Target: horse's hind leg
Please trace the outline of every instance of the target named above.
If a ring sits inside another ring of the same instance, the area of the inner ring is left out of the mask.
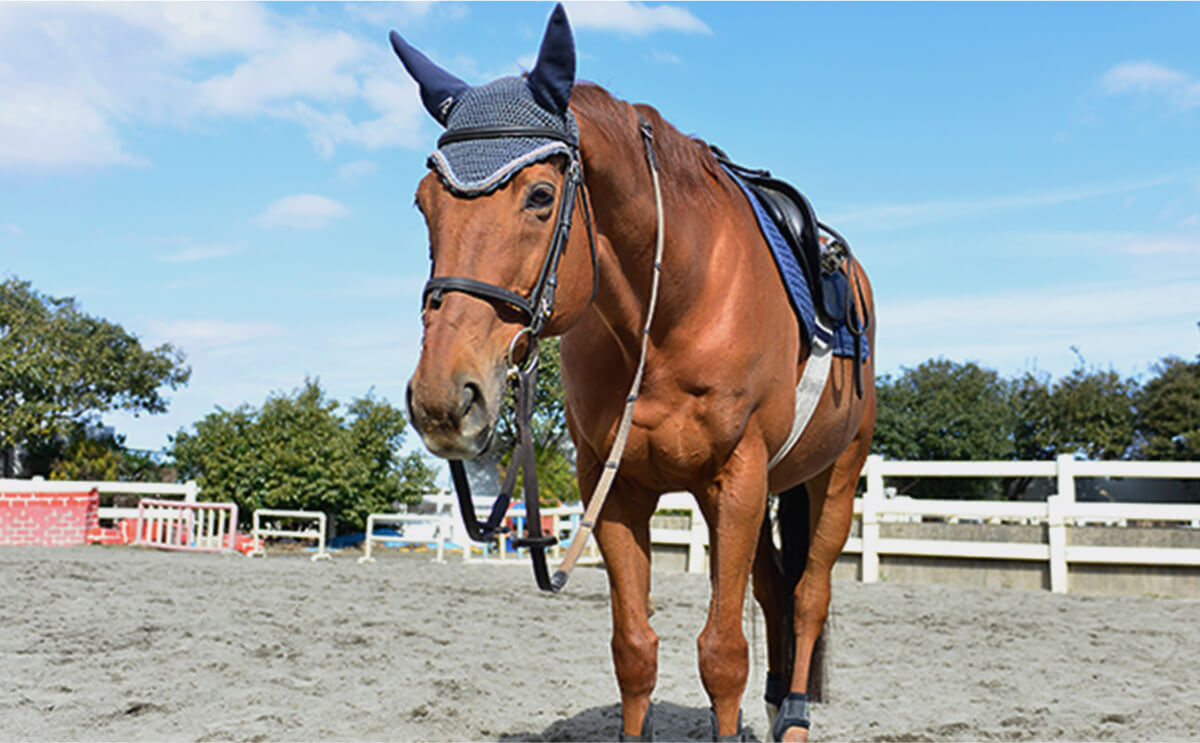
[[[788,715],[788,706],[781,710],[781,717],[795,719],[801,709],[807,707],[807,700],[800,704],[796,695],[805,694],[809,688],[810,674],[815,647],[822,633],[827,616],[830,599],[830,578],[833,567],[844,546],[852,522],[854,492],[869,449],[871,429],[868,425],[832,466],[805,484],[810,496],[810,513],[815,527],[810,540],[807,563],[794,594],[795,648],[788,705],[794,714]],[[808,728],[793,726],[781,731],[776,737],[785,741],[807,741]],[[792,705],[793,697],[798,703]]]
[[[753,569],[754,595],[763,612],[766,628],[768,671],[765,695],[769,721],[772,725],[779,706],[789,690],[794,652],[793,593],[806,564],[810,534],[809,501],[804,485],[800,485],[778,495],[778,519],[782,548],[774,546],[773,525],[769,514],[764,517]],[[812,686],[814,676],[810,672],[810,697],[816,700]]]

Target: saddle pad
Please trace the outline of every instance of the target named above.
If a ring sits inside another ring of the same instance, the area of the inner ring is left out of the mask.
[[[816,314],[811,294],[803,267],[779,230],[757,199],[738,175],[722,163],[726,172],[740,187],[753,209],[762,234],[770,249],[793,308],[797,316],[805,341],[811,345],[816,325]],[[831,343],[834,355],[854,358],[854,339],[845,324],[841,323],[832,329],[833,335]],[[862,354],[864,360],[869,356],[868,339],[864,336],[862,340]]]

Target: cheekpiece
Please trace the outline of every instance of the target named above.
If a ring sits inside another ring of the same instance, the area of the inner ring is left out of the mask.
[[[553,138],[523,137],[480,138],[445,143],[429,156],[428,166],[437,171],[452,190],[466,196],[476,196],[491,193],[502,186],[524,167],[559,154],[571,155],[572,146],[577,147],[579,135],[575,118],[569,110],[562,116],[552,113],[538,104],[524,77],[505,77],[483,86],[472,87],[463,92],[450,111],[446,123],[446,133],[451,134],[458,130],[485,127],[546,127],[562,131],[573,145]]]

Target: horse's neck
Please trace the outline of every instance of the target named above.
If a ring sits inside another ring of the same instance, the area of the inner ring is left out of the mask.
[[[590,200],[595,213],[597,232],[605,238],[600,244],[601,282],[596,308],[626,346],[640,344],[640,329],[648,310],[654,261],[658,217],[651,168],[635,109],[627,104],[612,102],[619,108],[594,115],[585,108],[576,112],[581,131],[581,147]],[[707,258],[702,250],[713,243],[692,236],[683,240],[683,225],[692,233],[705,229],[701,215],[682,216],[672,205],[679,201],[669,192],[672,182],[659,157],[659,176],[664,205],[665,241],[659,300],[655,313],[655,328],[674,326],[672,315],[684,313],[700,293]]]

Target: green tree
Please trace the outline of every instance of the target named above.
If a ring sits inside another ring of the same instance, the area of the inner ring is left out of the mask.
[[[167,343],[151,349],[143,348],[138,338],[116,324],[83,313],[72,298],[54,298],[35,291],[29,283],[13,278],[0,282],[0,447],[5,475],[13,474],[13,451],[17,446],[29,450],[56,446],[98,413],[119,409],[139,413],[159,413],[167,410],[167,400],[159,393],[163,385],[175,389],[187,383],[190,373],[182,352]],[[20,474],[44,474],[48,472],[24,472]]]
[[[246,404],[228,412],[219,408],[194,425],[194,432],[180,430],[172,440],[172,452],[182,477],[196,479],[206,500],[235,502],[246,520],[258,507],[324,511],[341,526],[361,530],[369,513],[393,510],[398,504],[414,502],[420,494],[433,491],[435,474],[417,452],[402,458],[398,453],[404,437],[405,419],[401,411],[371,395],[352,401],[342,417],[339,402],[327,399],[317,380],[309,379],[290,395],[273,393],[259,409]]]
[[[1140,458],[1155,460],[1200,460],[1200,355],[1194,362],[1186,362],[1176,357],[1163,358],[1154,368],[1155,377],[1146,383],[1136,395],[1137,427],[1140,440],[1137,453]]]
[[[906,368],[897,380],[885,374],[877,381],[878,411],[872,450],[890,459],[929,460],[1011,459],[1013,452],[1012,430],[1014,418],[1010,403],[1009,384],[994,371],[982,368],[972,362],[960,364],[943,359],[928,360],[915,368]],[[954,479],[930,478],[897,483],[901,491],[925,497],[998,497],[1001,493],[999,483],[991,479],[973,478]]]
[[[1121,378],[1115,371],[1087,370],[1081,365],[1066,376],[1051,384],[1046,375],[1029,372],[1013,382],[1014,436],[1015,457],[1019,459],[1046,460],[1067,453],[1078,454],[1088,459],[1118,459],[1126,456],[1134,441],[1135,421],[1134,398],[1138,388],[1135,380]]]
[[[549,505],[580,500],[575,473],[574,448],[567,429],[565,395],[562,382],[560,343],[559,337],[540,340],[538,347],[539,367],[530,433],[533,441],[538,472],[539,502]],[[501,469],[507,469],[516,443],[513,396],[510,388],[505,397],[493,445],[501,454]],[[518,495],[521,481],[518,477]]]

